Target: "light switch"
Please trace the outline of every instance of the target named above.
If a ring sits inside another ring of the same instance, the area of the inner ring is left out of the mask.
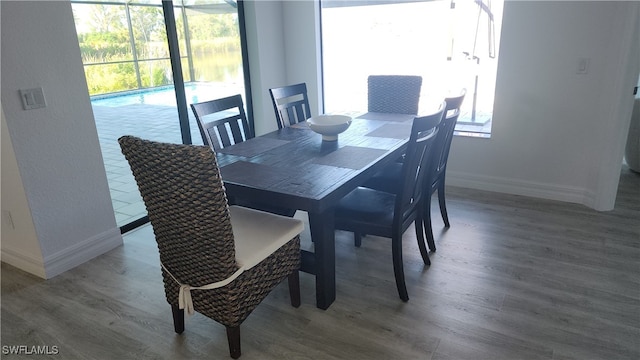
[[[30,89],[21,89],[20,94],[24,110],[28,110],[33,109],[42,108],[46,107],[46,104],[42,87]]]

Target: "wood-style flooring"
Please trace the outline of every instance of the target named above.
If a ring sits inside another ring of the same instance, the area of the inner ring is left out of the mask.
[[[302,306],[297,309],[290,306],[286,282],[277,287],[242,325],[242,359],[581,359],[640,359],[640,176],[624,168],[615,211],[597,212],[580,205],[452,187],[447,190],[451,229],[444,230],[435,201],[433,210],[437,252],[431,254],[432,266],[423,267],[412,228],[405,235],[405,271],[410,300],[404,304],[398,297],[393,277],[389,239],[365,236],[362,247],[354,248],[351,233],[336,233],[337,299],[326,312],[315,307],[314,277],[301,273]],[[57,346],[58,356],[12,355],[2,354],[2,358],[117,359],[229,359],[225,327],[198,314],[186,319],[186,331],[178,336],[173,330],[171,310],[164,297],[156,245],[149,225],[125,235],[125,245],[46,282],[2,263],[1,338],[4,352],[10,345]],[[305,246],[310,246],[307,233],[304,237]]]

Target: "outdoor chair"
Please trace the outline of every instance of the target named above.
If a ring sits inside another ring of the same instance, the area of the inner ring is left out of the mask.
[[[238,206],[228,206],[225,192],[214,152],[205,146],[159,143],[125,135],[119,139],[122,151],[129,163],[147,209],[158,247],[166,298],[172,309],[175,332],[181,334],[184,330],[184,309],[190,314],[196,311],[224,325],[226,329],[231,358],[237,358],[241,355],[240,340],[240,325],[273,288],[288,277],[291,304],[297,308],[300,304],[299,270],[300,262],[300,244],[299,235],[303,228],[302,221]]]

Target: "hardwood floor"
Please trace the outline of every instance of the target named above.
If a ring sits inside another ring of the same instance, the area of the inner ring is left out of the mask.
[[[406,304],[398,298],[392,271],[389,239],[365,236],[362,247],[354,248],[351,233],[336,233],[337,299],[326,312],[315,308],[314,278],[301,273],[302,307],[290,307],[286,282],[277,287],[242,325],[242,359],[640,359],[640,176],[624,168],[615,211],[597,212],[580,205],[457,188],[448,188],[448,206],[451,228],[445,231],[434,201],[434,230],[439,251],[431,254],[432,267],[424,268],[411,228],[405,235],[405,272],[410,299]],[[178,336],[173,330],[171,310],[164,297],[156,245],[149,225],[126,235],[125,245],[46,282],[2,263],[1,345],[57,346],[61,359],[229,359],[225,327],[198,314],[186,319],[186,331]],[[3,354],[3,358],[16,359],[21,356]],[[311,246],[305,233],[305,246]]]

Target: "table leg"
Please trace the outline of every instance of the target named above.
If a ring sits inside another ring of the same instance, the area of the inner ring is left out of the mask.
[[[335,237],[334,214],[333,208],[320,213],[308,213],[310,226],[310,232],[314,242],[315,263],[316,289],[316,302],[318,308],[325,310],[332,304],[336,296],[335,267]]]

